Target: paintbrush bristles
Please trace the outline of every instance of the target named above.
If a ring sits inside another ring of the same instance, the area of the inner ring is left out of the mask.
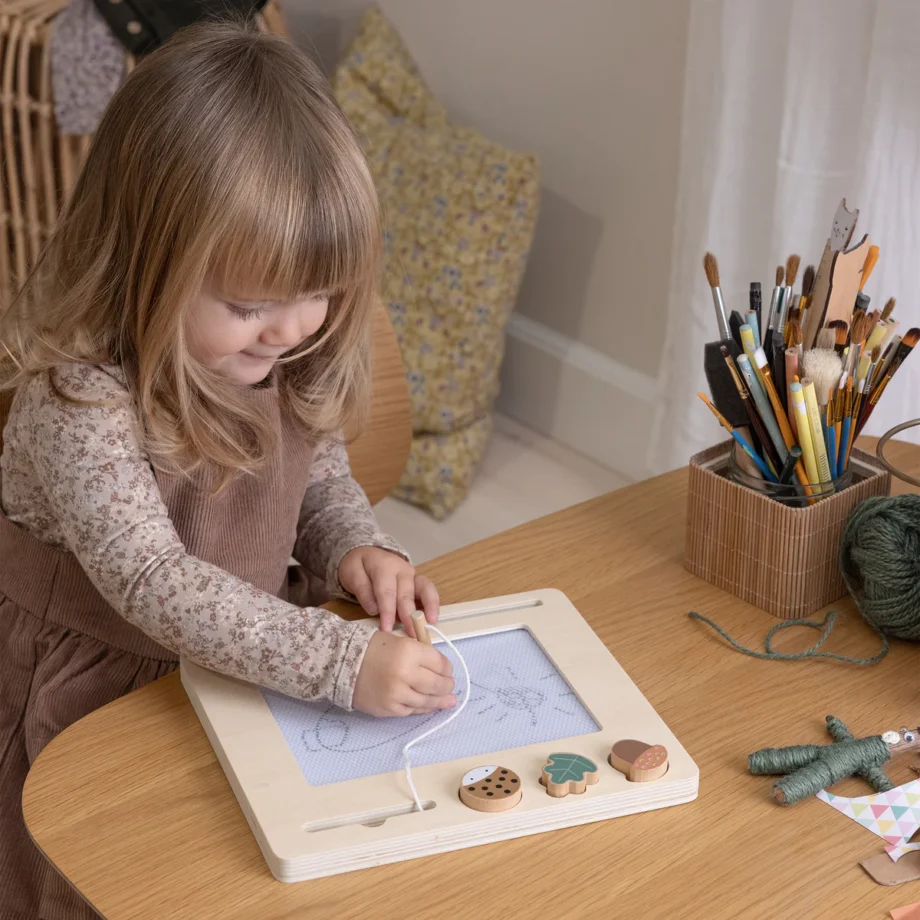
[[[910,348],[916,347],[917,344],[920,339],[920,328],[912,327],[902,338],[901,345],[906,345]]]
[[[785,284],[790,287],[794,286],[800,265],[801,257],[796,254],[792,254],[787,259],[785,271]]]
[[[719,269],[716,258],[712,253],[708,252],[704,256],[703,265],[707,280],[711,288],[716,288],[720,287]]]
[[[836,343],[836,333],[834,329],[828,328],[819,330],[816,341],[815,347],[819,350],[833,351]]]
[[[881,346],[876,346],[872,351],[870,357],[870,361],[873,365],[877,365],[881,357],[882,350]]]
[[[840,348],[846,345],[849,328],[849,324],[844,320],[835,320],[830,323],[828,327],[834,331],[835,335],[835,345]]]
[[[808,297],[810,297],[813,291],[816,273],[815,265],[808,265],[805,270],[803,280],[802,294]]]
[[[891,316],[896,305],[896,301],[894,297],[890,297],[886,303],[881,315],[880,322],[887,322]]]
[[[833,348],[827,349],[819,348],[805,352],[802,358],[802,376],[807,377],[813,380],[818,394],[825,394],[830,390],[836,387],[842,372],[842,361]],[[819,395],[819,399],[823,399],[823,395]]]
[[[867,315],[861,311],[857,310],[854,314],[851,337],[851,343],[862,345],[866,340],[876,324],[873,314]]]
[[[777,287],[783,286],[784,282],[785,272],[784,267],[781,265],[776,267],[775,283]]]

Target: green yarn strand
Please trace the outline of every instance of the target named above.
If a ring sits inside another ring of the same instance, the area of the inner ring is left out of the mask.
[[[824,658],[862,666],[874,664],[884,658],[889,649],[888,641],[883,634],[879,633],[882,643],[882,650],[871,658],[857,658],[819,650],[829,637],[836,623],[837,615],[832,611],[827,613],[822,621],[818,622],[806,619],[796,619],[783,621],[773,626],[768,632],[765,638],[765,648],[763,652],[747,648],[736,641],[721,627],[710,619],[696,612],[689,612],[689,618],[702,622],[709,626],[739,652],[754,658],[770,660],[800,660],[810,658]],[[773,648],[773,637],[782,630],[798,626],[802,626],[822,632],[812,647],[799,652],[781,652]]]

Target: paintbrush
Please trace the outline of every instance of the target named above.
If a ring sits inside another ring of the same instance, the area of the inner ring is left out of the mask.
[[[789,388],[794,381],[798,379],[800,369],[798,351],[794,348],[790,347],[785,352],[785,363],[786,397],[785,402],[787,409],[787,414],[793,434],[797,439],[797,432],[795,415],[791,408],[791,398]]]
[[[802,453],[802,448],[795,444],[789,451],[786,461],[779,477],[780,484],[790,484],[795,466],[801,461]]]
[[[748,419],[746,411],[721,354],[721,350],[724,346],[734,358],[741,353],[739,347],[732,339],[724,342],[718,341],[704,344],[704,371],[712,400],[720,411],[734,427],[739,427],[747,438],[750,434],[747,429]]]
[[[755,360],[759,369],[766,393],[775,414],[776,420],[787,451],[793,446],[795,442],[785,409],[773,383],[772,374],[763,349],[758,349],[755,355]],[[800,483],[805,487],[808,483],[804,467],[800,471],[798,467],[796,471],[800,476]]]
[[[845,390],[836,387],[834,397],[834,421],[836,452],[836,476],[842,475],[842,471],[840,448],[842,441],[842,426]]]
[[[837,465],[837,453],[836,430],[834,424],[834,407],[833,390],[828,395],[828,400],[825,410],[825,434],[826,438],[828,459],[832,480],[838,478]]]
[[[883,357],[886,353],[888,348],[896,339],[899,344],[901,338],[897,331],[899,324],[898,319],[890,318],[885,327],[885,334],[880,344],[883,350]]]
[[[867,315],[860,308],[853,313],[853,321],[850,327],[850,350],[847,369],[851,374],[857,366],[861,358],[865,343],[876,322],[874,313]]]
[[[815,349],[835,351],[836,333],[834,329],[827,328],[819,330],[815,344]]]
[[[751,395],[735,362],[727,347],[722,345],[721,351],[722,355],[747,414],[748,420],[756,438],[756,442],[752,441],[775,471],[781,466],[779,458],[754,404]]]
[[[762,294],[760,282],[751,282],[749,292],[749,310],[747,316],[748,324],[750,324],[755,332],[756,341],[760,344],[761,340],[762,319],[761,315],[762,307]],[[750,317],[753,313],[755,317],[755,322],[751,322]]]
[[[745,382],[770,439],[775,449],[781,465],[789,452],[760,377],[756,372],[747,354],[739,356],[736,360],[736,365]]]
[[[707,281],[711,287],[720,337],[720,341],[705,343],[704,348],[704,371],[712,399],[723,416],[746,437],[751,438],[746,411],[721,354],[720,348],[725,344],[734,358],[741,353],[739,344],[733,339],[726,315],[724,303],[719,285],[719,271],[717,261],[711,253],[706,253],[704,265]],[[748,470],[752,475],[756,475],[756,468],[749,465]]]
[[[835,348],[838,354],[842,355],[847,343],[849,329],[849,325],[846,321],[841,319],[832,321],[827,327],[834,330],[835,336]]]
[[[783,410],[787,412],[786,396],[787,392],[787,383],[785,371],[785,344],[781,333],[775,330],[771,334],[770,340],[764,350],[768,350],[768,359],[775,385]]]
[[[920,340],[920,328],[914,327],[905,334],[880,382],[872,391],[866,403],[861,417],[858,421],[857,434],[862,430],[882,396],[890,381]]]
[[[800,358],[800,360],[803,352],[804,328],[800,322],[798,322],[792,326],[790,337],[793,346],[796,350]]]
[[[838,467],[841,475],[846,469],[846,458],[848,454],[850,441],[854,433],[852,422],[853,398],[853,377],[847,376],[843,406],[842,430],[841,441],[838,448]]]
[[[864,352],[870,352],[876,347],[881,347],[887,331],[887,322],[876,321],[867,339],[863,349]]]
[[[887,346],[883,343],[882,350],[882,357],[876,368],[870,389],[874,389],[885,375],[894,357],[901,342],[901,336],[896,334]]]
[[[804,375],[813,380],[820,391],[826,392],[828,388],[836,386],[842,372],[842,362],[835,349],[815,348],[804,352],[800,364]]]
[[[725,418],[701,391],[698,395],[712,412],[720,423],[742,449],[744,453],[755,465],[765,478],[773,482],[778,482],[777,478],[770,470],[749,444]]]
[[[869,394],[874,371],[880,360],[882,350],[877,346],[870,354],[864,354],[860,361],[856,384],[856,392],[853,411],[853,418],[857,420],[858,426],[863,406]],[[851,440],[845,463],[848,464],[854,438]]]
[[[704,256],[703,264],[706,277],[711,289],[719,332],[719,336],[722,341],[730,341],[732,337],[727,314],[720,286],[719,270],[717,260],[712,253],[707,252]]]
[[[805,314],[810,304],[815,282],[816,270],[814,265],[808,265],[804,271],[803,280],[802,293],[799,302],[799,308],[802,315],[800,320],[804,326]]]
[[[896,299],[891,296],[886,303],[879,320],[881,323],[885,323],[890,319],[896,304]]]
[[[798,318],[791,318],[787,324],[786,331],[786,347],[789,348],[793,347],[800,351],[803,339],[803,335],[801,323]]]
[[[784,293],[782,299],[782,307],[780,317],[776,327],[782,332],[785,327],[789,312],[792,306],[793,294],[793,289],[800,265],[801,257],[796,254],[792,254],[787,258],[785,270],[785,284]]]
[[[776,284],[772,292],[769,312],[767,320],[767,327],[764,331],[764,341],[769,333],[774,327],[778,306],[784,284],[785,271],[782,265],[776,267]]]
[[[826,407],[829,393],[833,392],[836,388],[842,372],[842,362],[834,349],[816,348],[805,352],[800,363],[802,376],[814,381],[819,406]]]

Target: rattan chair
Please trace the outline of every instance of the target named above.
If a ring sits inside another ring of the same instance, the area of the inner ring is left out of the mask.
[[[2,180],[0,184],[0,303],[5,303],[33,266],[53,226],[78,173],[92,137],[60,135],[56,129],[53,110],[49,47],[52,20],[66,6],[67,0],[0,0],[0,137],[2,141]],[[262,27],[277,34],[288,34],[278,0],[269,0],[261,16]],[[128,70],[134,60],[126,54]]]

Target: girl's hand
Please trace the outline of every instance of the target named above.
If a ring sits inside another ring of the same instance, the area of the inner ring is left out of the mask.
[[[356,681],[352,703],[354,708],[376,717],[399,716],[428,713],[454,707],[457,701],[453,693],[454,683],[451,662],[433,647],[411,639],[379,631],[372,636]]]
[[[388,632],[393,629],[397,616],[408,636],[415,638],[411,617],[415,610],[423,609],[428,623],[436,623],[439,615],[439,598],[436,588],[429,579],[415,574],[415,568],[395,553],[375,547],[363,546],[353,550],[344,556],[339,566],[338,575],[342,587],[356,597],[364,610],[372,616],[379,616],[381,630]]]

